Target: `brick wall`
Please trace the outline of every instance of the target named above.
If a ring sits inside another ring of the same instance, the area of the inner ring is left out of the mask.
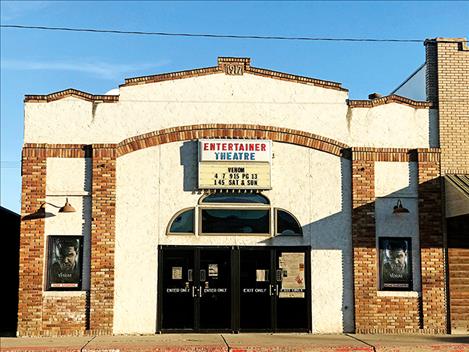
[[[469,173],[469,48],[464,39],[437,38],[425,41],[427,62],[427,95],[429,100],[438,104],[441,157],[441,168],[443,174],[452,172]]]
[[[86,329],[86,321],[87,317],[86,306],[86,294],[84,293],[78,295],[58,295],[54,293],[49,296],[44,296],[42,307],[43,314],[42,327],[42,335],[46,336],[69,335],[81,335],[85,333]]]
[[[439,176],[439,149],[408,150],[402,149],[352,148],[352,238],[354,261],[354,285],[356,333],[411,333],[415,332],[432,333],[446,333],[444,249],[442,230],[440,181]],[[376,245],[374,173],[374,165],[375,161],[418,161],[419,175],[419,216],[421,259],[421,274],[422,280],[421,297],[378,296],[378,255]]]
[[[22,156],[22,195],[20,243],[19,284],[18,319],[18,331],[20,335],[39,335],[42,328],[42,300],[44,257],[44,218],[38,217],[37,211],[45,200],[46,180],[46,150],[37,150],[33,148],[24,148]]]
[[[46,249],[45,237],[44,214],[37,212],[46,199],[46,161],[48,157],[78,158],[91,157],[90,148],[83,145],[66,145],[26,144],[23,149],[22,176],[22,199],[20,245],[19,298],[18,317],[18,335],[23,336],[36,336],[73,335],[91,333],[112,333],[114,243],[115,171],[115,145],[95,145],[93,151],[93,175],[92,214],[93,218],[92,235],[91,289],[89,293],[64,292],[44,293]]]
[[[375,207],[375,170],[374,165],[375,161],[409,161],[409,154],[407,150],[399,149],[385,151],[373,148],[352,148],[352,238],[354,261],[354,279],[355,319],[356,333],[385,333],[414,332],[419,330],[419,313],[418,309],[419,303],[417,297],[378,297],[378,255],[376,245]]]
[[[427,62],[427,98],[438,105],[441,158],[441,175],[450,174],[469,174],[469,48],[465,38],[454,39],[450,38],[438,38],[425,41]],[[447,231],[445,225],[442,230],[446,232],[447,242],[452,244],[447,253],[448,259],[449,293],[448,297],[451,314],[450,318],[452,331],[469,332],[469,311],[467,301],[463,298],[469,294],[467,274],[465,277],[464,268],[459,263],[466,263],[469,249],[463,237],[456,232]],[[440,295],[442,288],[438,278],[442,268],[437,266],[434,273],[427,278],[428,285],[427,289],[430,294]],[[431,267],[435,267],[436,262],[432,262],[430,258],[442,260],[446,259],[439,249],[429,248],[422,255]],[[431,311],[436,311],[441,315],[442,308],[441,303],[436,307],[431,305],[423,308]],[[430,173],[422,173],[421,178],[430,178],[430,185],[438,175]],[[429,246],[434,246],[435,240],[431,236]],[[432,190],[428,188],[422,192],[428,193]],[[441,215],[441,210],[433,209]],[[429,168],[434,169],[432,165],[428,164]],[[429,227],[423,231],[431,231]],[[431,317],[425,317],[431,321]]]
[[[418,150],[419,210],[419,224],[421,255],[422,309],[422,324],[425,328],[433,329],[437,332],[446,332],[446,318],[445,261],[443,235],[443,226],[440,169],[440,153],[426,150]]]
[[[114,297],[114,260],[115,238],[115,208],[116,186],[116,150],[115,145],[94,145],[92,161],[92,214],[91,247],[90,316],[90,329],[96,333],[112,333]]]

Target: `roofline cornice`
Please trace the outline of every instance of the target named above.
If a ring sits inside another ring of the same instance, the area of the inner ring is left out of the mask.
[[[217,66],[208,67],[153,75],[128,78],[125,79],[124,84],[119,85],[119,88],[152,83],[188,78],[204,76],[214,74],[220,74],[225,73],[225,67],[231,64],[243,66],[243,73],[251,74],[268,78],[277,79],[296,83],[307,84],[324,88],[347,92],[349,90],[342,87],[341,83],[285,73],[262,68],[252,67],[250,64],[250,58],[230,57],[219,57]],[[95,95],[72,88],[44,95],[25,95],[24,102],[31,103],[50,102],[69,97],[73,97],[93,102],[115,102],[119,101],[119,96],[113,95]]]
[[[24,102],[27,103],[37,103],[50,102],[58,100],[69,97],[73,97],[81,99],[92,102],[98,102],[111,103],[119,101],[119,96],[115,95],[95,95],[85,92],[71,88],[68,89],[52,93],[45,95],[25,95]]]
[[[414,108],[418,108],[422,109],[435,107],[432,103],[427,101],[419,101],[413,100],[408,98],[393,94],[390,95],[370,100],[353,100],[347,99],[347,105],[353,108],[372,108],[377,106],[386,104],[395,103],[406,105]]]
[[[166,73],[148,76],[137,77],[126,79],[124,84],[120,85],[120,87],[124,87],[142,84],[152,83],[171,80],[196,77],[212,74],[224,73],[224,69],[221,65],[226,63],[228,61],[224,61],[218,66],[208,67],[204,68]],[[321,80],[313,78],[280,72],[261,68],[253,67],[246,63],[243,72],[264,77],[289,81],[297,83],[310,84],[324,88],[328,88],[348,92],[348,90],[341,87],[341,83],[330,81]]]
[[[343,91],[349,91],[341,86],[341,83],[331,81],[327,81],[313,78],[285,73],[251,66],[250,58],[232,57],[218,57],[218,65],[210,67],[166,73],[154,75],[137,77],[133,78],[125,79],[125,83],[119,86],[123,87],[141,84],[152,83],[170,80],[195,77],[213,74],[224,73],[226,65],[232,64],[237,65],[241,65],[243,68],[243,72],[269,78],[285,80],[297,83],[310,84],[317,86]]]

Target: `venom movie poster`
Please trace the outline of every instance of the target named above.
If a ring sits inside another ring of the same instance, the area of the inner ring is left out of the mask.
[[[49,236],[48,249],[48,290],[81,290],[82,276],[82,260],[83,236]]]
[[[384,237],[379,239],[379,252],[380,258],[379,262],[380,274],[380,290],[413,290],[412,281],[411,250],[411,238],[389,237]]]

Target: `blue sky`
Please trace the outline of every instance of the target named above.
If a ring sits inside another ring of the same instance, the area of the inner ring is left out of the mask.
[[[408,44],[240,40],[99,34],[24,30],[1,28],[1,206],[20,212],[21,184],[20,165],[23,136],[23,98],[25,94],[46,94],[71,87],[95,94],[103,94],[123,83],[124,78],[216,65],[216,56],[236,56],[251,57],[253,66],[340,82],[349,89],[351,99],[366,99],[370,92],[389,93],[425,61],[424,46],[418,43]],[[94,28],[121,30],[252,35],[308,36],[315,37],[421,39],[439,37],[469,37],[469,2],[425,2],[370,2],[198,2],[52,1],[7,1],[1,0],[1,23],[42,26]]]

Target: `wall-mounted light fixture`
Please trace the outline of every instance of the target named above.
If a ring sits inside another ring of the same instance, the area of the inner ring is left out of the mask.
[[[409,210],[407,208],[403,207],[401,200],[399,199],[396,204],[393,208],[393,214],[396,214],[409,213]]]
[[[60,207],[54,204],[47,202],[43,202],[37,211],[23,217],[23,220],[30,220],[56,216],[54,215],[56,214],[46,212],[46,204],[47,204],[53,207],[58,208],[60,213],[71,213],[76,212],[76,209],[68,202],[68,198],[66,198],[66,202],[65,202],[64,206]]]
[[[42,212],[45,213],[46,204],[50,205],[56,208],[59,208],[59,212],[62,213],[69,213],[76,212],[75,208],[68,202],[68,198],[66,198],[66,202],[65,202],[64,206],[60,207],[48,202],[46,202],[42,203],[38,212]]]
[[[69,213],[76,212],[75,208],[68,202],[68,198],[66,198],[66,202],[64,206],[59,209],[59,212],[62,213]]]

